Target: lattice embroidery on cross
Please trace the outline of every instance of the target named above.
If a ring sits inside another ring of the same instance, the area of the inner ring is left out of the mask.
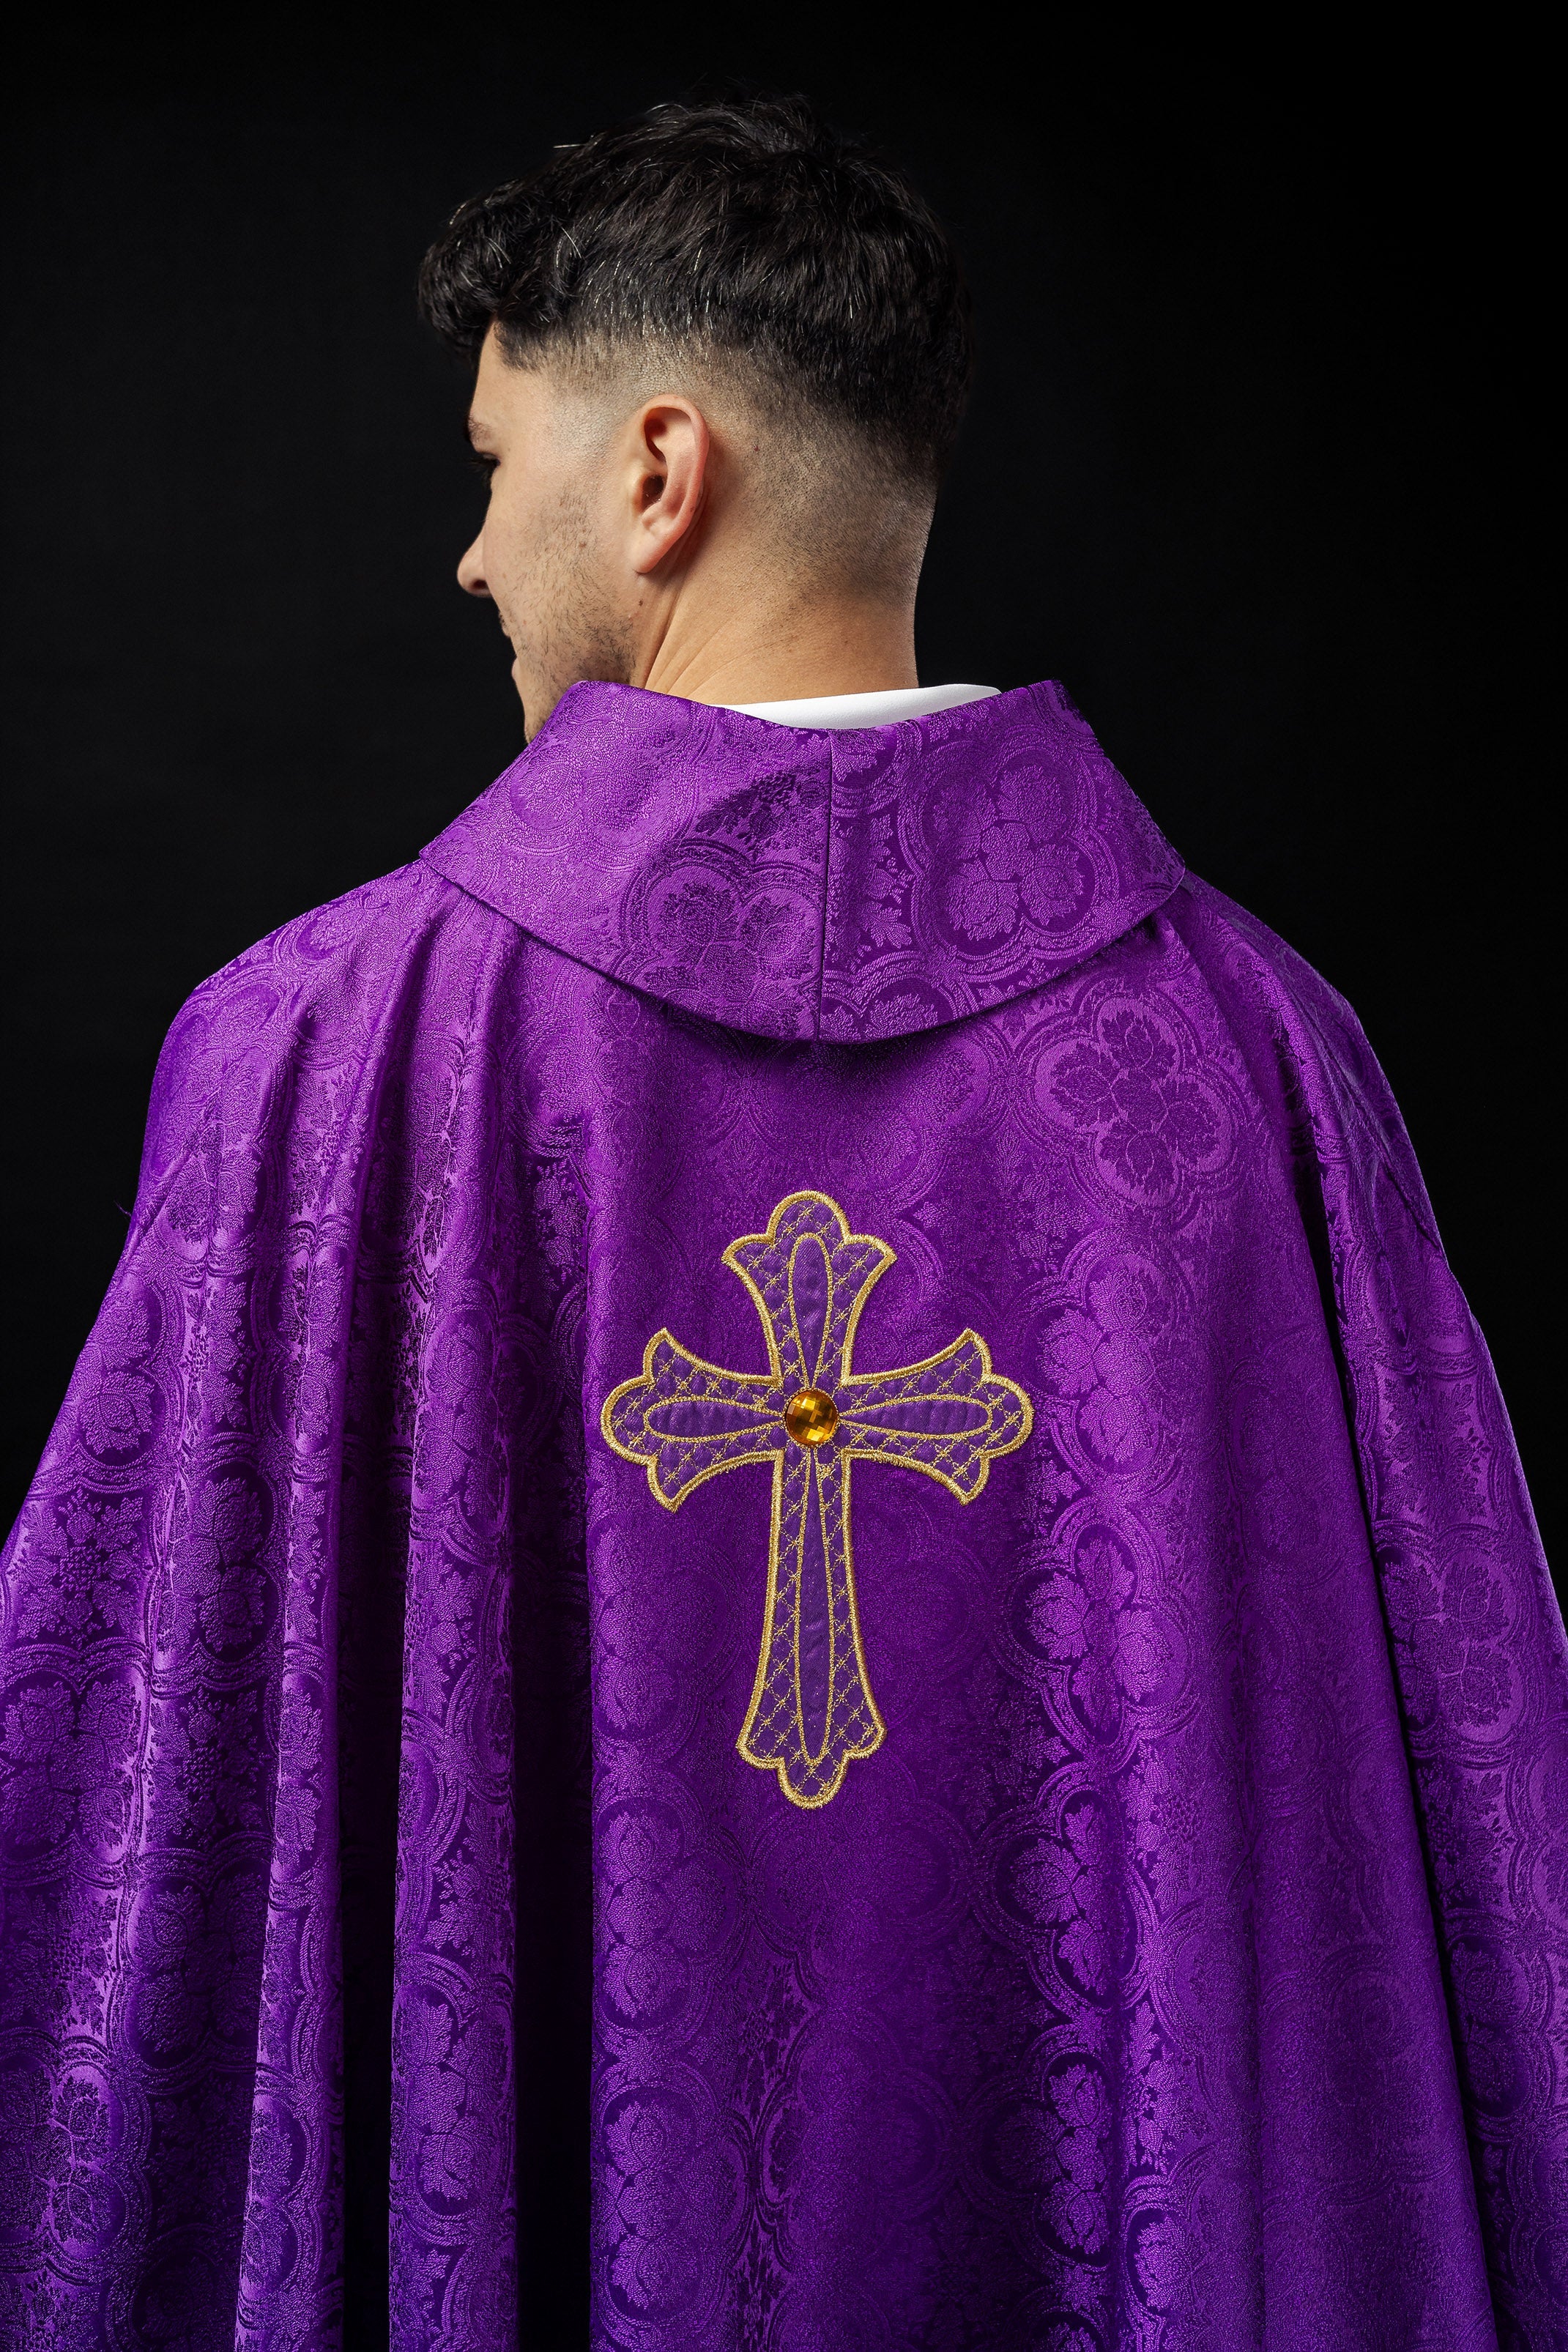
[[[842,1210],[825,1193],[800,1191],[779,1202],[764,1233],[737,1238],[722,1258],[747,1286],[764,1324],[770,1370],[766,1375],[737,1372],[697,1359],[662,1328],[647,1343],[641,1375],[616,1387],[601,1409],[602,1433],[618,1454],[645,1466],[652,1494],[672,1512],[705,1480],[749,1462],[772,1465],[773,1495],[764,1630],[751,1704],[736,1745],[747,1762],[776,1772],[785,1796],[805,1809],[824,1805],[837,1793],[850,1763],[875,1750],[885,1732],[870,1690],[855,1597],[851,1532],[851,1470],[857,1460],[887,1463],[934,1477],[967,1504],[983,1490],[991,1461],[1021,1446],[1031,1430],[1031,1403],[1019,1385],[993,1372],[986,1342],[967,1328],[937,1356],[889,1371],[854,1374],[851,1362],[858,1321],[871,1289],[896,1255],[883,1241],[852,1232]]]

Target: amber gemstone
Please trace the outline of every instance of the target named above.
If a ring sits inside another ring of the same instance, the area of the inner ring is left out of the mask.
[[[826,1392],[814,1387],[808,1387],[795,1393],[785,1408],[784,1420],[787,1432],[795,1442],[806,1447],[819,1446],[832,1437],[838,1423],[839,1412],[833,1399]]]

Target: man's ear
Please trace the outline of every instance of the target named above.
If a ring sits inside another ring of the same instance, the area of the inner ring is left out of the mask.
[[[643,404],[630,422],[632,439],[632,485],[633,500],[632,564],[636,573],[652,573],[689,539],[706,503],[711,440],[707,421],[695,401],[684,395],[659,395]]]

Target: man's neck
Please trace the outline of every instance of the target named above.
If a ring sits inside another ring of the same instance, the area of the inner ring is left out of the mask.
[[[673,606],[648,651],[643,675],[632,682],[689,700],[729,706],[913,688],[916,685],[913,600],[907,604],[838,597],[793,601],[785,607],[761,605],[754,596],[732,600],[727,609],[697,611]]]

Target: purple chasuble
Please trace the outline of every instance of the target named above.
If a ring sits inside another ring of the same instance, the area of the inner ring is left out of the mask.
[[[577,686],[519,761],[411,866],[287,926],[195,992],[161,1058],[132,1230],[5,1559],[0,1722],[0,2343],[18,2347],[650,2352],[1545,2352],[1568,2341],[1568,1654],[1499,1394],[1386,1087],[1347,1006],[1273,936],[1190,876],[1053,686],[847,733],[794,728],[610,685]]]

